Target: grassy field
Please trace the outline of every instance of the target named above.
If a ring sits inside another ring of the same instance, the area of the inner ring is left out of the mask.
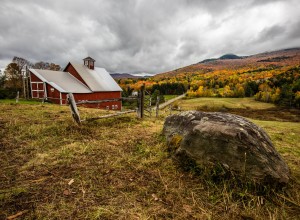
[[[137,119],[134,114],[84,123],[78,127],[73,121],[68,107],[48,104],[17,104],[0,102],[0,220],[18,214],[23,219],[251,219],[300,219],[300,125],[297,121],[298,111],[283,110],[288,112],[289,117],[283,118],[274,110],[275,106],[257,102],[251,99],[206,99],[205,105],[202,98],[181,101],[177,103],[183,109],[198,109],[232,111],[243,114],[246,109],[255,111],[255,116],[261,111],[263,116],[270,107],[275,113],[260,120],[256,117],[248,118],[264,128],[270,136],[275,146],[287,162],[291,170],[293,179],[289,185],[281,190],[262,193],[237,186],[233,187],[226,182],[217,183],[198,175],[191,171],[185,171],[178,167],[168,153],[164,138],[160,135],[165,117]],[[88,118],[108,113],[100,110],[80,108],[81,118]]]
[[[187,99],[182,102],[182,107],[185,109],[197,108],[198,107],[214,109],[227,108],[252,109],[263,109],[272,108],[276,107],[274,105],[269,103],[259,102],[256,101],[252,98],[216,98],[202,97],[204,98]]]
[[[19,99],[18,104],[41,104],[42,101],[40,100],[41,101],[35,100],[31,100]],[[0,104],[17,104],[15,99],[0,99]]]
[[[168,101],[180,95],[164,95],[165,101]]]
[[[276,107],[274,104],[255,101],[254,98],[197,98],[195,99],[187,99],[176,102],[175,105],[179,106],[183,110],[191,110],[212,111],[216,111],[227,112],[236,114],[241,115],[245,117],[262,120],[277,121],[296,122],[300,122],[300,114],[298,109],[292,109]]]

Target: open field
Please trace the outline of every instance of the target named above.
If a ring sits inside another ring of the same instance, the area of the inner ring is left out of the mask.
[[[252,98],[218,98],[202,97],[204,98],[187,99],[182,102],[182,107],[187,109],[191,109],[199,107],[215,109],[226,108],[230,108],[249,109],[260,109],[275,108],[274,104],[269,103],[259,102],[256,101]]]
[[[32,100],[30,100],[20,99],[18,103],[21,104],[41,104],[42,101]],[[0,99],[0,104],[16,104],[16,100],[14,99]]]
[[[164,95],[165,101],[168,101],[172,99],[177,97],[179,95]]]
[[[183,110],[190,110],[213,111],[218,111],[231,113],[241,115],[245,117],[261,120],[277,121],[296,122],[300,122],[300,111],[296,109],[283,108],[277,107],[274,104],[255,101],[254,98],[197,98],[193,99],[187,99],[179,101],[176,104]]]
[[[134,114],[84,123],[78,127],[71,119],[69,107],[49,104],[18,104],[0,103],[0,220],[19,213],[22,219],[184,219],[298,219],[300,215],[300,124],[296,122],[300,112],[295,110],[288,113],[289,117],[283,118],[274,110],[272,116],[264,116],[271,113],[268,108],[276,109],[276,107],[249,99],[207,99],[204,105],[199,107],[200,99],[178,101],[178,104],[184,109],[204,109],[208,110],[219,109],[230,112],[234,111],[243,115],[247,109],[255,111],[255,115],[262,111],[264,120],[259,120],[255,117],[248,117],[264,128],[270,136],[275,146],[287,162],[291,170],[293,179],[289,185],[282,190],[261,192],[237,186],[232,186],[230,182],[215,182],[198,175],[191,171],[184,171],[177,166],[168,153],[164,138],[160,136],[165,116],[158,118],[137,119]],[[87,118],[106,113],[106,111],[80,108],[81,118]]]

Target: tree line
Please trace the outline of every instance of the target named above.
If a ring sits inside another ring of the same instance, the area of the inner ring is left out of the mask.
[[[40,69],[44,69],[58,71],[62,69],[58,64],[41,61],[39,62],[33,63],[23,58],[19,57],[14,57],[11,63],[7,65],[4,71],[4,74],[0,74],[0,99],[10,98],[15,98],[18,91],[21,97],[22,96],[25,98],[29,98],[30,90],[29,78],[28,71],[29,68]]]
[[[270,78],[259,85],[259,91],[255,95],[255,99],[261,101],[265,102],[269,102],[284,106],[296,107],[300,108],[300,67],[294,67],[283,73]]]
[[[297,67],[293,67],[281,73],[271,76],[273,77],[254,80],[250,78],[243,80],[240,78],[236,78],[236,76],[232,76],[225,80],[219,79],[214,80],[214,82],[210,79],[205,80],[201,83],[196,86],[194,84],[188,92],[188,96],[193,97],[240,97],[238,98],[247,97],[255,97],[255,99],[259,101],[268,102],[283,106],[296,107],[300,108],[300,68],[298,65]]]

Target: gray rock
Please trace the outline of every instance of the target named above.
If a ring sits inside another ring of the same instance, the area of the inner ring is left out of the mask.
[[[184,154],[201,166],[212,165],[221,165],[226,169],[236,174],[245,176],[257,183],[287,183],[290,178],[290,172],[288,166],[276,150],[266,132],[261,128],[243,117],[227,113],[213,112],[187,111],[179,114],[168,116],[164,124],[163,133],[166,137],[168,146],[173,150],[175,157]]]

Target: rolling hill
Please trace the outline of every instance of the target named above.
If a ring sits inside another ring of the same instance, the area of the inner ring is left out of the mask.
[[[197,63],[171,71],[155,75],[155,76],[148,79],[140,79],[136,81],[119,81],[120,85],[124,89],[138,90],[144,84],[149,91],[153,92],[157,90],[162,94],[167,95],[181,94],[187,91],[187,97],[229,97],[234,98],[241,97],[255,97],[256,100],[273,103],[286,106],[300,107],[300,48],[292,48],[246,56],[240,56],[233,54],[226,54],[218,58],[207,59]]]
[[[279,69],[283,67],[292,67],[300,65],[300,48],[293,48],[289,49],[285,49],[276,51],[268,52],[247,56],[239,56],[232,54],[226,54],[218,58],[213,58],[204,60],[198,63],[194,64],[174,70],[162,73],[156,75],[155,78],[161,78],[177,76],[183,74],[200,74],[212,72],[217,71],[233,71],[244,72],[244,70],[270,69]]]

